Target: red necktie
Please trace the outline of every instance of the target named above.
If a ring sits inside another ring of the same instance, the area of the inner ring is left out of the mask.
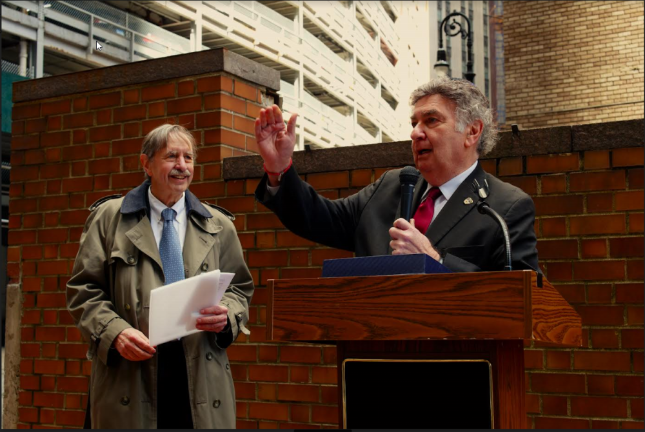
[[[425,234],[432,220],[434,213],[434,207],[435,201],[441,194],[441,190],[436,187],[432,187],[429,191],[425,200],[421,204],[416,211],[414,215],[415,226],[421,233]]]

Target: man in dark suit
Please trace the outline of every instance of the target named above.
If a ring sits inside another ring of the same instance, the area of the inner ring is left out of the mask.
[[[426,253],[454,271],[501,271],[507,263],[501,229],[492,219],[479,213],[476,208],[479,198],[471,185],[475,179],[480,185],[489,184],[487,203],[502,216],[508,225],[511,243],[513,269],[538,269],[538,264],[534,226],[534,205],[530,197],[519,189],[501,181],[483,171],[477,159],[495,146],[497,135],[488,99],[469,81],[443,78],[433,80],[415,90],[410,97],[412,150],[416,167],[421,175],[415,187],[412,208],[414,216],[409,222],[400,217],[401,190],[398,170],[387,171],[380,179],[350,197],[337,200],[329,200],[319,195],[297,175],[291,159],[295,143],[295,129],[297,114],[293,113],[286,127],[280,109],[276,106],[261,110],[255,125],[255,132],[266,172],[255,193],[258,200],[277,214],[284,225],[297,235],[328,246],[356,252],[356,256]]]

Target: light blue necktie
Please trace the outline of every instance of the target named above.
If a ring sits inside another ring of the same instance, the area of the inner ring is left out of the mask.
[[[181,280],[185,279],[184,271],[183,258],[182,252],[178,235],[173,225],[173,222],[176,216],[176,211],[170,208],[167,208],[162,211],[162,216],[164,220],[164,226],[159,248],[160,256],[162,261],[165,278],[165,285]]]

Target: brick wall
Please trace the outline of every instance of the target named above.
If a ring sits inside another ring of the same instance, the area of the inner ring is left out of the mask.
[[[222,68],[215,72],[175,70],[185,64],[206,64],[210,62],[172,60],[174,78],[149,76],[162,68],[143,69],[141,82],[37,99],[37,95],[62,87],[51,79],[31,82],[30,86],[48,84],[40,89],[24,86],[21,95],[32,99],[15,103],[8,272],[12,285],[22,290],[22,317],[16,337],[21,339],[15,373],[19,378],[16,394],[17,427],[72,427],[81,426],[91,363],[85,357],[86,348],[66,311],[64,293],[88,207],[98,197],[131,189],[143,180],[137,157],[144,132],[162,120],[186,123],[203,143],[192,189],[202,199],[222,205],[237,214],[235,223],[257,288],[251,305],[250,338],[243,336],[228,350],[237,390],[238,428],[337,428],[336,352],[334,346],[272,343],[265,340],[267,279],[318,277],[323,259],[349,256],[346,252],[322,247],[290,234],[268,210],[256,202],[252,195],[262,173],[258,156],[221,159],[255,149],[249,124],[265,91],[258,77],[241,78],[233,73],[245,68]],[[519,137],[505,132],[499,145],[484,163],[487,170],[523,188],[535,198],[541,263],[548,277],[583,316],[586,347],[579,349],[526,347],[528,416],[532,427],[643,427],[643,120],[637,121],[522,131]],[[299,152],[293,157],[298,171],[317,189],[330,198],[345,197],[379,177],[387,169],[412,164],[408,142]],[[88,77],[76,73],[65,88],[91,88]],[[142,63],[120,66],[123,76],[133,76]],[[104,70],[93,71],[105,80]]]
[[[516,123],[525,129],[558,125],[583,124],[642,118],[643,114],[644,68],[644,3],[623,1],[568,1],[546,2],[505,1],[503,17],[506,107],[506,125]]]

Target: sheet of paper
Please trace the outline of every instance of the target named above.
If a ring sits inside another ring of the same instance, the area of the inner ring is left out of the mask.
[[[216,305],[220,302],[234,275],[233,273],[222,273],[218,270],[204,273],[197,276],[170,284],[156,289],[151,292],[150,305],[149,334],[150,343],[154,346],[172,340],[202,331],[195,328],[197,317],[202,316],[199,312],[202,308]]]

